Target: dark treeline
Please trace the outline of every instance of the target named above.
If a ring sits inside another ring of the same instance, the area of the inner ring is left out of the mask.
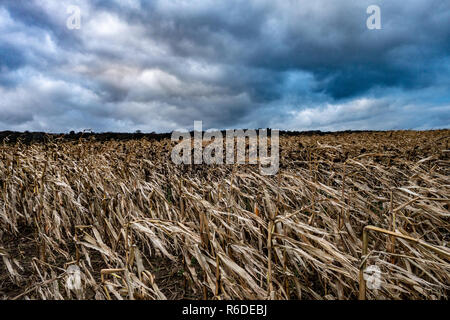
[[[50,141],[75,141],[81,139],[93,139],[97,141],[108,141],[112,140],[121,141],[140,139],[160,140],[165,139],[171,139],[171,133],[144,133],[140,132],[130,133],[106,132],[102,133],[88,132],[84,132],[56,133],[32,132],[0,131],[0,142],[11,143],[15,143],[19,141],[24,144],[37,143],[44,143]],[[332,135],[336,135],[357,132],[375,132],[377,131],[365,130],[349,130],[336,132],[315,130],[309,131],[288,131],[280,130],[280,136],[293,136]],[[225,136],[226,131],[224,129],[221,133]],[[271,135],[271,129],[268,129],[268,135]]]

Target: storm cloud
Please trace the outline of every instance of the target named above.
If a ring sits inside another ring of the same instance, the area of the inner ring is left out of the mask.
[[[194,120],[203,120],[203,128],[255,128],[268,127],[293,130],[400,129],[449,128],[450,121],[450,2],[437,0],[388,1],[268,0],[189,1],[99,0],[36,0],[28,1],[2,0],[0,7],[0,130],[38,130],[61,132],[90,128],[96,131],[169,131],[179,128],[192,128]],[[369,30],[366,25],[368,6],[374,4],[381,8],[381,29]],[[81,13],[81,28],[72,30],[65,25],[69,14],[66,9],[72,5],[79,6]]]

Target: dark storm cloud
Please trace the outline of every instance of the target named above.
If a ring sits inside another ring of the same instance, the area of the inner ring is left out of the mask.
[[[96,130],[134,130],[163,131],[192,126],[194,120],[204,120],[204,127],[212,128],[276,126],[293,129],[371,129],[448,127],[450,110],[450,3],[436,0],[396,1],[236,1],[151,1],[127,0],[19,1],[7,0],[0,3],[0,113],[0,129],[65,131],[90,127]],[[369,30],[366,26],[366,7],[374,3],[381,7],[382,30]],[[80,31],[66,28],[67,8],[70,4],[81,7],[82,25]],[[387,114],[396,115],[396,122],[390,121]]]
[[[5,71],[8,70],[13,70],[17,69],[25,64],[25,59],[20,50],[16,48],[8,47],[4,44],[0,44],[0,68]]]

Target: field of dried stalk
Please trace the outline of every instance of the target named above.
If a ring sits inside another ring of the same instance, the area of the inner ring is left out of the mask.
[[[366,288],[367,299],[448,299],[450,286],[450,227],[449,130],[419,132],[409,131],[280,136],[280,170],[276,176],[261,176],[256,165],[173,165],[170,159],[171,140],[98,141],[85,139],[31,144],[3,143],[0,147],[0,299],[357,299],[359,295],[361,266],[377,265],[381,271],[381,286],[378,290]],[[81,290],[69,290],[66,285],[69,265],[77,265],[81,271]],[[363,228],[368,225],[387,230],[392,234],[366,229],[367,255],[363,256]]]

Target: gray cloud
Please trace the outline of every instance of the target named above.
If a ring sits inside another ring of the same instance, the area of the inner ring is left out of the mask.
[[[278,127],[282,129],[316,129],[333,130],[350,129],[433,128],[449,126],[450,102],[450,3],[436,0],[396,1],[377,1],[382,13],[382,30],[368,30],[366,26],[366,9],[373,1],[282,1],[142,1],[138,0],[118,1],[19,1],[5,0],[0,3],[0,113],[0,129],[61,131],[76,130],[88,127],[98,131],[112,130],[117,131],[167,131],[182,127],[192,127],[194,120],[203,120],[205,128],[253,127]],[[67,5],[80,5],[83,25],[79,31],[66,29]]]

